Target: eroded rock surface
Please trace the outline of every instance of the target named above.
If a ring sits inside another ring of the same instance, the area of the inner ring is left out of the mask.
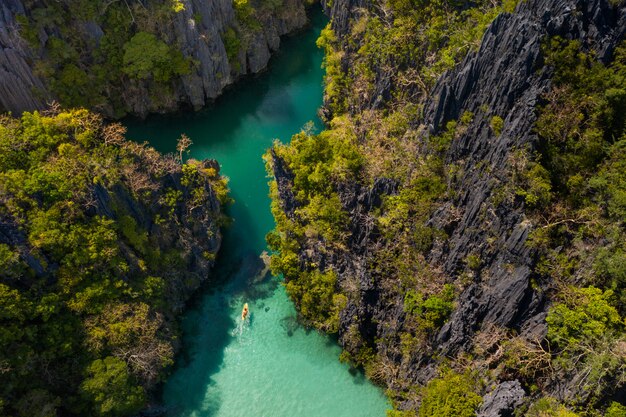
[[[400,342],[396,336],[402,331],[405,315],[402,296],[387,288],[385,279],[369,267],[370,255],[380,247],[381,238],[371,214],[381,196],[396,194],[397,187],[381,177],[370,187],[354,184],[342,184],[336,189],[351,220],[349,246],[345,253],[321,250],[318,244],[306,244],[300,253],[302,265],[316,264],[321,270],[330,267],[339,273],[339,287],[350,290],[351,296],[340,316],[340,341],[346,350],[355,351],[350,334],[357,331],[363,341],[374,347],[392,376],[385,380],[392,390],[405,392],[412,386],[426,383],[437,375],[437,366],[441,358],[472,352],[480,332],[496,334],[496,328],[514,332],[529,340],[541,340],[547,332],[545,318],[550,303],[531,281],[537,255],[527,243],[534,226],[524,214],[523,200],[512,194],[503,200],[499,195],[510,182],[515,152],[521,149],[535,150],[539,141],[533,130],[537,107],[551,86],[551,69],[544,64],[542,43],[552,35],[580,41],[584,50],[594,50],[601,60],[607,61],[626,32],[626,5],[613,6],[605,0],[582,1],[570,0],[530,0],[520,2],[514,14],[502,13],[488,28],[477,51],[469,53],[461,63],[440,78],[424,102],[423,118],[414,121],[415,126],[424,126],[425,135],[439,134],[448,121],[458,120],[466,111],[475,115],[469,127],[454,138],[445,157],[445,163],[459,167],[451,185],[455,192],[441,203],[426,224],[446,232],[448,239],[437,240],[426,259],[429,264],[453,282],[462,278],[469,281],[456,301],[454,311],[433,341],[431,351],[418,354],[409,359],[400,354]],[[492,390],[485,390],[480,417],[510,416],[527,394],[518,381],[507,381],[505,375]],[[331,25],[339,37],[348,34],[365,4],[357,0],[336,0],[323,3],[332,17]],[[552,382],[546,393],[561,398],[587,395],[578,391],[574,377],[571,381]],[[388,91],[384,74],[376,74],[373,88],[378,99],[368,104],[370,110],[378,107]],[[284,199],[291,186],[290,172],[275,170],[280,197]],[[504,120],[502,131],[496,134],[489,125],[495,115]],[[416,409],[415,400],[408,399],[398,405],[398,409]],[[467,268],[466,261],[470,255],[479,262],[474,268]],[[355,114],[364,109],[349,109]]]
[[[170,91],[164,91],[163,86],[156,86],[149,81],[125,80],[121,93],[111,92],[105,104],[99,105],[96,110],[108,116],[116,117],[127,112],[143,116],[151,112],[175,111],[183,106],[199,109],[208,101],[220,95],[224,88],[243,75],[257,73],[266,68],[272,53],[280,47],[280,37],[305,26],[307,22],[304,0],[287,0],[275,11],[262,13],[259,20],[260,29],[242,39],[245,48],[241,48],[235,62],[229,62],[223,38],[225,31],[238,26],[232,0],[182,0],[183,10],[175,14],[167,31],[166,41],[181,51],[184,57],[192,60],[191,72],[172,80]],[[35,7],[45,5],[45,1],[33,4],[17,0],[7,0],[0,3],[0,112],[10,111],[17,115],[26,110],[44,109],[50,101],[57,99],[49,84],[50,80],[39,77],[35,70],[37,61],[46,57],[46,51],[43,47],[50,36],[64,37],[59,27],[39,32],[40,48],[34,48],[20,36],[21,27],[16,16],[28,16]],[[75,22],[81,29],[78,35],[89,45],[97,45],[105,31],[94,21]],[[111,102],[121,102],[121,109]]]

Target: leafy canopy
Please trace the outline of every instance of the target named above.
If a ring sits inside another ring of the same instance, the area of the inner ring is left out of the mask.
[[[181,52],[172,48],[159,39],[153,34],[145,32],[138,32],[124,45],[123,66],[123,71],[132,78],[144,80],[153,77],[156,81],[167,82],[174,76],[187,74],[190,70],[190,64],[183,56]]]

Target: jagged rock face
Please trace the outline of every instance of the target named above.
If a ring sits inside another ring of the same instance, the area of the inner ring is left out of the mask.
[[[521,385],[518,381],[508,381],[499,385],[489,393],[484,396],[484,400],[477,414],[477,417],[513,417],[515,411],[522,403],[525,393]]]
[[[321,0],[322,5],[327,14],[329,14],[332,18],[332,27],[336,34],[341,36],[347,34],[351,27],[351,19],[359,15],[359,9],[366,7],[371,3],[365,0]]]
[[[246,43],[247,47],[239,52],[238,63],[229,62],[222,36],[227,28],[235,26],[235,13],[232,0],[183,0],[184,9],[174,17],[168,43],[177,46],[185,57],[193,59],[192,73],[175,79],[172,84],[172,92],[166,97],[160,97],[158,101],[154,99],[154,85],[139,81],[126,81],[121,100],[128,112],[142,116],[152,112],[175,111],[183,105],[197,109],[205,105],[207,101],[218,97],[225,87],[231,84],[240,76],[259,72],[266,68],[272,53],[279,48],[281,36],[303,27],[307,22],[304,0],[286,0],[276,12],[263,14],[260,20],[261,30],[254,33]],[[24,15],[30,12],[22,0],[10,0],[0,3],[0,112],[11,111],[16,114],[29,110],[42,109],[55,98],[45,80],[34,74],[35,61],[45,56],[44,47],[35,52],[19,35],[19,26],[16,21],[16,15]],[[102,28],[95,22],[83,22],[81,35],[95,45],[104,34]],[[108,116],[113,116],[120,112],[109,104],[98,110]],[[39,33],[42,46],[51,33]]]
[[[294,179],[294,175],[289,170],[284,161],[277,156],[275,150],[271,149],[270,154],[272,158],[273,175],[277,180],[278,184],[279,196],[281,203],[281,208],[289,218],[293,218],[295,209],[299,206],[293,193],[291,185]]]
[[[376,341],[393,339],[402,329],[404,319],[403,296],[385,289],[385,279],[368,269],[368,257],[378,246],[381,238],[369,215],[373,207],[372,201],[397,192],[397,186],[380,186],[387,181],[379,178],[372,188],[356,184],[340,184],[337,190],[343,206],[351,218],[351,236],[346,254],[328,253],[315,249],[315,244],[307,244],[301,252],[302,264],[314,263],[322,268],[331,267],[338,272],[340,288],[358,283],[358,297],[351,297],[340,316],[340,341],[345,349],[351,350],[349,333],[356,328],[363,340],[368,341],[397,373],[393,381],[386,381],[392,390],[402,390],[413,384],[424,384],[437,375],[437,359],[472,351],[478,331],[493,328],[512,329],[529,340],[541,340],[547,332],[545,320],[550,301],[530,283],[536,255],[527,243],[533,224],[525,217],[522,199],[513,195],[501,201],[496,195],[510,182],[515,152],[521,149],[535,150],[539,140],[533,130],[537,107],[550,87],[551,70],[543,64],[542,43],[547,37],[557,35],[567,39],[580,40],[584,49],[596,51],[599,59],[607,61],[626,31],[626,5],[612,6],[605,0],[582,1],[570,0],[528,0],[520,2],[514,14],[501,14],[487,30],[478,51],[472,52],[458,65],[441,77],[424,102],[423,118],[415,121],[415,126],[424,125],[429,134],[438,134],[448,121],[457,120],[466,112],[473,112],[474,118],[468,129],[455,137],[446,156],[446,163],[460,168],[451,183],[453,193],[432,215],[427,224],[446,232],[448,239],[437,241],[427,259],[433,268],[443,273],[448,280],[456,281],[467,268],[465,261],[470,254],[480,260],[480,266],[470,273],[470,282],[459,296],[453,313],[433,341],[432,354],[420,354],[408,360],[398,353],[399,347]],[[518,381],[494,381],[495,388],[486,394],[479,415],[483,417],[511,416],[526,394]],[[361,7],[370,5],[358,0],[335,0],[329,8],[327,2],[321,2],[332,17],[331,25],[339,37],[349,32]],[[549,388],[548,394],[562,399],[564,391],[570,399],[577,395],[575,381],[562,381]],[[275,172],[280,193],[290,187],[289,173]],[[498,135],[489,126],[494,115],[504,119],[504,127]],[[409,400],[399,404],[399,409],[415,409],[417,404]],[[369,104],[375,109],[379,103]]]
[[[442,266],[447,274],[454,276],[466,255],[474,253],[482,260],[481,282],[475,282],[460,296],[459,307],[439,334],[438,343],[444,352],[451,353],[470,342],[470,336],[482,322],[513,328],[529,335],[541,337],[545,332],[544,318],[546,307],[541,297],[529,286],[534,255],[526,243],[531,226],[524,216],[521,201],[496,205],[491,198],[511,170],[511,159],[516,150],[537,147],[537,137],[533,130],[536,108],[550,84],[550,71],[543,66],[541,44],[547,35],[581,40],[585,48],[597,51],[600,59],[608,59],[626,31],[626,7],[619,10],[610,7],[606,1],[574,1],[536,0],[522,2],[514,14],[498,16],[486,33],[479,50],[467,56],[462,63],[439,80],[425,108],[425,124],[435,131],[448,121],[458,119],[463,112],[470,111],[476,115],[471,127],[453,143],[447,157],[448,163],[460,164],[462,173],[455,187],[461,191],[456,199],[446,202],[432,217],[431,224],[450,229],[450,238],[444,246],[431,252],[431,261]],[[494,134],[488,126],[493,115],[504,118],[504,128],[499,136]],[[486,243],[489,236],[498,238],[493,246]]]
[[[15,15],[26,13],[20,0],[8,0],[0,3],[0,111],[11,111],[17,114],[27,110],[43,108],[51,97],[46,92],[45,86],[41,79],[34,75],[32,65],[34,56],[27,46],[25,41],[19,37],[16,27]]]
[[[198,67],[190,74],[181,79],[180,101],[191,104],[196,110],[205,105],[207,99],[213,99],[220,95],[224,87],[233,83],[237,76],[250,73],[257,73],[266,68],[272,52],[276,51],[280,44],[280,37],[304,26],[307,20],[303,0],[286,0],[279,14],[265,16],[261,23],[263,30],[254,34],[247,49],[239,52],[239,71],[233,71],[228,59],[221,35],[228,27],[233,25],[235,17],[232,0],[187,0],[185,10],[176,16],[175,27],[175,38],[185,56],[189,56],[199,63]],[[194,15],[202,16],[200,20],[194,19]],[[142,113],[140,106],[135,112]]]
[[[475,118],[469,129],[453,142],[446,162],[459,164],[462,172],[454,187],[460,191],[455,199],[446,202],[431,218],[430,224],[447,229],[450,237],[443,246],[431,251],[430,262],[442,266],[447,274],[453,277],[469,254],[477,254],[482,264],[478,278],[460,296],[457,308],[437,337],[438,350],[449,355],[470,347],[474,332],[488,323],[515,329],[530,339],[541,339],[546,331],[547,300],[530,286],[534,255],[526,243],[532,224],[525,218],[521,201],[494,204],[493,197],[499,185],[506,181],[511,169],[511,159],[516,150],[526,148],[535,149],[538,139],[533,130],[537,106],[550,85],[550,70],[543,66],[541,43],[548,35],[580,40],[585,48],[596,50],[600,59],[608,59],[626,31],[626,8],[614,9],[605,1],[532,0],[519,3],[516,13],[500,15],[487,31],[477,52],[469,54],[462,63],[439,80],[425,106],[425,124],[436,132],[448,121],[457,119],[466,111],[474,112]],[[504,118],[504,128],[499,136],[489,129],[490,119],[496,115]],[[505,415],[490,406],[480,415],[491,416]],[[498,239],[490,245],[489,237]]]

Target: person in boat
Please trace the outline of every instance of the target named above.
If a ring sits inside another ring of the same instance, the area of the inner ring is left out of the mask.
[[[245,302],[241,315],[242,320],[245,320],[249,312],[248,304],[246,303]]]

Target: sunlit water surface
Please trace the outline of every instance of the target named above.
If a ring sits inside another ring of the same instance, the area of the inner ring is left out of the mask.
[[[226,230],[215,273],[226,283],[206,289],[191,306],[183,320],[183,347],[174,372],[163,388],[163,400],[171,416],[220,417],[382,417],[389,406],[382,391],[338,361],[340,349],[332,339],[301,327],[297,324],[295,311],[277,277],[255,278],[259,265],[259,256],[266,248],[264,236],[274,225],[269,206],[267,179],[262,156],[275,138],[286,141],[311,119],[320,127],[317,110],[321,104],[323,71],[320,67],[323,55],[315,46],[315,41],[326,20],[319,10],[311,13],[312,24],[309,29],[284,41],[266,73],[243,81],[225,94],[213,105],[199,112],[153,117],[144,122],[126,120],[130,138],[140,141],[146,140],[160,151],[173,153],[179,134],[184,133],[193,139],[190,156],[197,159],[214,158],[222,164],[222,173],[230,178],[230,185],[235,203],[228,210],[235,223]],[[250,317],[243,323],[239,317],[245,301],[250,304]]]

